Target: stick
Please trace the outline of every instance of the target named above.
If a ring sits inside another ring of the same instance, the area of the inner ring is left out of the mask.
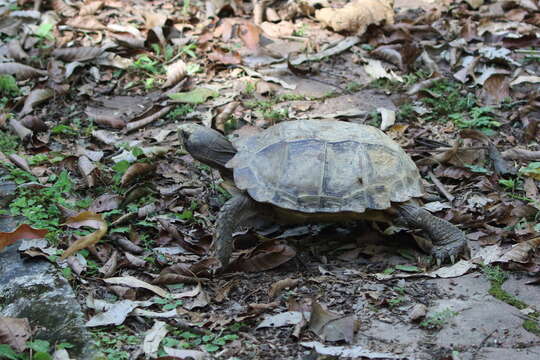
[[[429,171],[428,174],[433,182],[437,188],[441,193],[443,195],[451,202],[455,199],[455,197],[449,193],[449,192],[435,175],[433,172]]]

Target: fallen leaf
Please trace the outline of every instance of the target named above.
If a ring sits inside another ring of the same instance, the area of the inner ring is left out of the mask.
[[[167,323],[160,321],[155,321],[154,324],[150,330],[148,330],[144,338],[142,348],[147,358],[155,358],[161,342],[164,339],[168,332]]]
[[[22,352],[27,348],[26,344],[32,334],[29,321],[27,318],[0,317],[0,344],[6,344],[10,346],[18,352]]]
[[[79,238],[65,250],[60,259],[63,260],[80,250],[96,244],[105,234],[107,231],[107,223],[103,220],[102,216],[88,211],[86,211],[68,219],[65,224],[66,225],[73,228],[79,228],[83,226],[89,226],[87,227],[97,228],[97,231],[88,235]]]
[[[198,104],[204,103],[208,98],[215,97],[219,96],[219,93],[213,90],[206,88],[200,87],[187,92],[168,94],[169,98],[175,102],[183,103]]]
[[[344,31],[357,33],[355,35],[360,35],[364,33],[368,25],[384,22],[387,24],[393,24],[394,20],[393,1],[389,0],[356,0],[347,4],[342,8],[338,9],[330,8],[323,8],[315,12],[315,18],[326,26],[330,27],[335,31],[339,32]]]
[[[312,305],[312,311],[308,325],[310,330],[325,341],[344,341],[351,343],[354,337],[354,333],[356,328],[356,319],[352,316],[345,316],[334,313],[327,310],[320,304],[315,301]]]
[[[499,260],[501,262],[505,262],[512,261],[520,263],[527,263],[530,259],[531,252],[537,249],[540,245],[540,236],[529,240],[524,241],[512,246],[512,248],[502,255]]]
[[[374,80],[382,78],[386,78],[395,81],[403,82],[403,79],[392,71],[387,71],[382,65],[381,61],[372,59],[368,59],[367,64],[364,65],[364,69],[369,76]]]
[[[121,186],[125,186],[131,183],[139,177],[145,175],[149,173],[155,169],[155,165],[147,163],[135,163],[129,166],[129,167],[123,175],[121,179]]]
[[[47,71],[36,69],[32,67],[23,64],[17,63],[0,63],[0,74],[7,74],[14,75],[19,80],[24,80],[35,77],[43,76],[47,75]]]
[[[101,55],[104,50],[98,47],[73,47],[71,48],[61,48],[55,49],[52,53],[53,56],[62,60],[72,62],[76,61],[80,62],[94,59]]]
[[[123,300],[111,305],[106,311],[96,315],[89,319],[89,321],[84,325],[87,327],[92,327],[110,325],[120,325],[124,322],[127,317],[133,310],[141,305],[140,302],[133,301],[129,300]]]
[[[0,232],[0,250],[22,239],[43,239],[48,232],[48,230],[42,229],[35,229],[30,226],[26,224],[21,224],[17,229],[12,232]]]
[[[170,293],[157,286],[148,283],[131,276],[125,276],[123,277],[116,277],[104,279],[106,283],[118,285],[123,285],[135,288],[143,288],[148,290],[158,295],[158,296],[166,298],[171,296]]]
[[[265,271],[280,266],[296,256],[296,251],[291,247],[285,244],[277,244],[265,242],[253,249],[247,257],[240,258],[230,264],[230,269],[240,269],[249,272],[254,272]]]
[[[66,24],[72,27],[80,29],[91,30],[103,30],[107,28],[93,15],[89,15],[87,16],[77,16],[66,20]]]
[[[301,312],[295,311],[284,312],[279,314],[268,316],[257,326],[257,329],[270,327],[274,328],[298,324],[302,321],[304,316]]]
[[[64,0],[52,0],[51,3],[53,9],[59,14],[65,17],[72,17],[77,15],[77,10],[71,6],[66,4]]]
[[[166,80],[162,87],[163,88],[169,87],[175,85],[186,76],[186,65],[184,61],[180,59],[166,67]]]
[[[353,358],[357,359],[361,358],[374,359],[404,359],[404,357],[393,354],[387,353],[383,353],[375,352],[368,350],[361,346],[337,346],[325,345],[319,342],[313,341],[311,342],[301,342],[300,344],[305,347],[315,350],[318,354],[334,356],[345,358]]]
[[[203,360],[208,359],[208,354],[204,352],[195,350],[188,350],[178,349],[164,346],[166,347],[163,348],[165,352],[166,353],[171,356],[180,359],[184,359]]]
[[[389,109],[383,108],[377,108],[377,110],[381,115],[382,120],[381,122],[380,129],[384,131],[390,127],[395,123],[396,119],[396,115],[395,111]]]
[[[299,283],[299,279],[294,279],[288,278],[286,279],[280,280],[272,284],[269,290],[269,294],[270,298],[275,298],[283,289],[288,288],[296,287]]]

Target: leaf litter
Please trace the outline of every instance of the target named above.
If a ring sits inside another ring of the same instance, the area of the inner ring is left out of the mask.
[[[534,2],[463,2],[449,7],[447,2],[397,1],[393,8],[388,1],[314,2],[299,0],[270,4],[257,2],[254,10],[246,3],[174,2],[55,1],[49,4],[21,2],[18,9],[6,12],[0,26],[3,58],[0,64],[1,146],[1,181],[17,185],[16,200],[3,201],[2,217],[26,216],[14,233],[0,233],[0,248],[25,240],[20,250],[26,256],[58,258],[82,298],[95,294],[119,297],[115,304],[86,304],[90,326],[123,325],[135,332],[147,332],[136,351],[150,355],[204,358],[215,353],[241,357],[250,351],[233,345],[235,337],[279,347],[284,358],[294,358],[307,349],[333,356],[399,358],[404,349],[392,344],[369,349],[352,342],[376,319],[399,322],[399,302],[426,299],[427,290],[414,296],[397,294],[392,284],[407,285],[425,278],[458,278],[490,264],[538,275],[539,156],[537,119],[540,105],[538,90],[538,5]],[[199,122],[228,134],[248,134],[287,119],[322,117],[377,125],[399,142],[417,163],[426,182],[425,208],[460,226],[470,237],[473,257],[436,269],[426,266],[412,240],[423,241],[422,234],[394,233],[389,237],[400,245],[382,246],[376,230],[314,227],[296,233],[285,226],[236,235],[235,259],[229,273],[216,276],[210,245],[217,210],[230,195],[218,173],[195,162],[183,149],[175,130],[184,121]],[[198,344],[165,329],[182,321],[215,339]],[[371,312],[362,302],[383,308],[382,313]],[[26,244],[27,239],[47,239],[48,244]],[[321,81],[329,84],[330,92],[321,94]],[[375,89],[380,98],[373,98],[365,89]],[[52,189],[45,196],[32,189]],[[58,183],[63,171],[70,180]],[[158,303],[147,300],[156,295],[162,298]],[[216,335],[223,332],[229,337],[220,340]],[[142,316],[142,323],[130,315]]]

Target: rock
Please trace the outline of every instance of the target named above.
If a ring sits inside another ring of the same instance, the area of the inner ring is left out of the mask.
[[[19,244],[13,244],[0,253],[0,305],[0,316],[23,318],[28,318],[33,329],[38,329],[33,338],[49,341],[51,344],[63,342],[71,343],[75,347],[69,350],[70,356],[79,359],[96,359],[101,357],[95,348],[89,332],[84,326],[84,315],[73,291],[66,279],[59,275],[54,266],[44,259],[22,259],[17,248]],[[0,218],[0,231],[12,231],[14,227],[13,218]]]
[[[4,169],[0,168],[0,209],[4,208],[12,201],[15,196],[15,192],[17,187],[17,184],[11,181],[2,180],[2,176],[8,174]]]
[[[416,322],[424,318],[427,312],[427,306],[423,304],[417,304],[413,306],[409,315],[409,318],[411,322]]]

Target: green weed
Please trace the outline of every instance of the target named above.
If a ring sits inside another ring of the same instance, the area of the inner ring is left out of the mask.
[[[60,227],[61,212],[59,206],[64,206],[72,209],[74,205],[69,203],[65,200],[66,194],[72,193],[73,183],[66,170],[59,175],[52,176],[49,180],[51,185],[44,188],[18,186],[16,198],[9,205],[9,210],[12,216],[16,216],[20,215],[24,216],[31,225],[37,228],[50,230],[47,235],[47,239],[55,243],[61,232]],[[18,184],[22,184],[28,182],[37,182],[37,180],[33,175],[9,165],[7,167],[11,174],[6,176],[6,178],[14,181]]]
[[[428,317],[420,323],[420,326],[426,329],[439,329],[443,327],[450,319],[459,313],[451,310],[452,309],[447,308],[432,315]]]
[[[20,90],[18,86],[15,78],[11,75],[0,75],[0,95],[4,96],[8,96],[12,97],[17,96],[20,94]]]
[[[175,120],[179,118],[181,118],[194,111],[195,110],[195,106],[191,104],[182,104],[176,106],[167,114],[166,118],[170,120]]]
[[[0,152],[4,152],[2,153],[7,154],[15,153],[17,150],[20,144],[19,138],[16,136],[2,130],[0,130]]]

